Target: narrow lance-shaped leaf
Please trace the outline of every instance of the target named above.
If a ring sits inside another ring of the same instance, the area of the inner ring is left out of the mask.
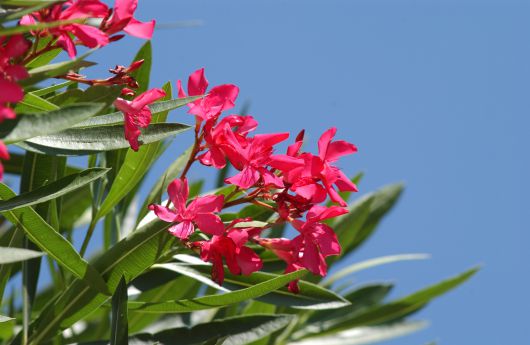
[[[6,264],[23,261],[42,256],[44,253],[36,251],[20,248],[0,247],[0,264]]]
[[[26,86],[32,85],[46,79],[55,77],[63,75],[72,70],[78,69],[82,67],[86,67],[94,65],[94,63],[86,61],[83,60],[95,50],[93,49],[74,59],[52,64],[48,64],[29,70],[28,72],[30,76],[27,78],[20,81],[19,84]]]
[[[291,345],[357,345],[373,344],[403,336],[422,330],[428,326],[428,322],[422,321],[412,321],[387,325],[366,327],[358,327],[325,336],[305,339],[288,343]]]
[[[15,120],[5,120],[2,124],[0,131],[0,137],[6,144],[10,144],[38,136],[54,133],[70,127],[74,124],[84,120],[94,115],[102,109],[104,105],[95,103],[80,104],[70,105],[60,109],[34,115],[30,114],[19,114]]]
[[[349,275],[363,270],[381,265],[388,264],[401,261],[422,260],[429,259],[431,255],[425,254],[401,254],[397,255],[393,255],[381,257],[376,258],[367,260],[357,263],[350,265],[340,270],[332,275],[322,283],[322,286],[328,287],[337,281]]]
[[[18,195],[11,199],[0,201],[0,212],[3,211],[18,209],[24,207],[41,203],[54,199],[78,189],[101,177],[107,173],[110,169],[98,168],[90,168],[79,173],[70,175],[39,188],[33,190],[29,192]]]
[[[237,345],[249,344],[284,328],[292,321],[295,316],[283,314],[276,315],[268,314],[263,314],[259,315],[239,316],[197,324],[192,327],[183,327],[167,329],[154,334],[146,333],[141,333],[129,338],[129,343],[137,345],[150,345],[154,344],[165,345],[173,345],[177,343],[181,345],[210,344]],[[108,345],[109,341],[96,341],[94,342],[78,344],[80,345]]]
[[[288,306],[293,308],[306,309],[332,309],[344,307],[350,304],[346,299],[332,291],[306,281],[302,280],[298,282],[301,293],[295,294],[289,291],[284,287],[262,297],[258,300],[265,302],[281,306]],[[246,287],[261,283],[279,276],[272,273],[260,272],[256,272],[249,276],[241,275],[232,275],[225,269],[225,286],[232,287]],[[193,268],[205,274],[209,274],[211,269],[210,265],[192,265]]]
[[[170,224],[158,220],[154,220],[139,227],[127,237],[119,242],[94,261],[94,266],[106,280],[110,291],[114,291],[124,273],[129,281],[136,277],[153,265],[164,255],[176,239],[166,231]],[[107,297],[95,291],[79,281],[74,281],[55,301],[47,306],[32,324],[32,336],[30,340],[37,344],[53,337],[57,331],[70,326],[98,308],[107,301]],[[19,344],[21,340],[18,336],[14,344]]]
[[[128,330],[127,307],[127,302],[128,298],[127,293],[127,284],[124,277],[122,277],[112,297],[111,330],[111,338],[110,345],[128,345]]]
[[[474,268],[459,275],[428,287],[405,297],[396,300],[383,305],[373,307],[362,313],[351,315],[351,317],[346,317],[330,324],[324,329],[321,328],[312,330],[308,330],[304,337],[320,336],[326,334],[330,334],[360,326],[375,325],[396,320],[417,311],[423,307],[431,300],[455,288],[466,281],[478,271],[478,268]]]
[[[213,308],[219,308],[245,301],[249,299],[260,297],[278,289],[284,286],[292,280],[298,279],[308,272],[304,270],[300,270],[284,275],[277,276],[273,278],[240,290],[229,292],[224,294],[207,296],[191,299],[153,303],[140,302],[132,301],[128,303],[129,309],[136,312],[147,313],[182,313]]]
[[[34,94],[30,93],[25,93],[23,100],[19,102],[15,108],[16,113],[30,113],[43,112],[56,110],[60,107]]]
[[[194,96],[190,97],[167,100],[154,103],[148,106],[150,109],[153,116],[156,115],[177,109],[194,101],[203,97],[204,96]],[[123,124],[123,113],[119,112],[112,113],[90,118],[82,122],[76,124],[72,127],[87,127],[107,125],[116,124]]]
[[[109,294],[108,289],[105,282],[97,270],[93,267],[80,256],[70,242],[65,239],[48,224],[30,207],[25,207],[17,210],[1,212],[11,223],[18,226],[23,230],[30,240],[56,260],[58,264],[70,271],[75,276],[89,286],[104,294]],[[0,184],[0,198],[5,200],[13,198],[17,195],[5,185]]]
[[[130,147],[123,134],[123,125],[113,125],[108,126],[81,128],[73,128],[58,133],[40,137],[36,137],[23,143],[18,144],[20,147],[33,152],[52,155],[65,156],[84,155]],[[145,144],[159,141],[187,130],[190,126],[176,123],[165,123],[161,124],[151,124],[149,128],[145,129],[139,139]]]

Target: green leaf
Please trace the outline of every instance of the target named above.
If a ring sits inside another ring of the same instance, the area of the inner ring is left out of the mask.
[[[344,268],[337,272],[332,275],[322,283],[322,286],[328,287],[337,281],[349,275],[363,270],[381,265],[393,263],[402,261],[421,260],[425,260],[430,258],[430,254],[400,254],[398,255],[394,255],[375,258],[364,261],[350,265]]]
[[[124,160],[119,171],[115,177],[109,192],[96,214],[95,219],[99,219],[107,214],[126,196],[140,183],[147,172],[158,156],[157,154],[164,143],[160,141],[146,145],[142,145],[137,152],[130,149],[127,152]],[[169,111],[166,111],[153,116],[152,120],[153,124],[150,125],[148,129],[150,129],[154,126],[167,126],[167,124],[158,124],[158,122],[165,122]],[[166,94],[165,98],[170,99],[172,98],[171,84],[169,83],[163,87]]]
[[[96,168],[90,168],[76,174],[69,175],[51,183],[41,187],[14,197],[8,200],[0,201],[0,212],[3,211],[13,210],[28,206],[37,204],[54,199],[78,189],[101,177],[107,173],[110,169]]]
[[[149,87],[150,74],[152,65],[152,46],[151,41],[146,41],[140,49],[134,58],[132,62],[135,62],[140,60],[144,60],[143,64],[136,70],[131,74],[133,78],[135,78],[139,86],[137,90],[138,94],[145,92]]]
[[[128,345],[128,329],[127,306],[127,302],[128,298],[127,293],[127,284],[124,277],[122,277],[112,297],[111,328],[111,334],[110,345]]]
[[[72,70],[76,70],[83,67],[88,67],[94,65],[94,63],[83,60],[92,53],[96,49],[93,49],[74,59],[52,64],[48,64],[38,67],[32,69],[28,71],[29,77],[18,82],[23,86],[29,86],[37,83],[43,80],[51,78],[60,76],[65,74]],[[28,27],[26,26],[20,26],[23,27]]]
[[[70,89],[51,98],[49,100],[54,103],[63,106],[71,104],[86,102],[101,103],[105,104],[105,108],[111,105],[116,99],[120,95],[122,87],[120,86],[105,86],[97,85],[89,87],[85,90],[77,89]],[[76,124],[77,127],[80,124]]]
[[[31,31],[38,30],[48,29],[56,27],[63,25],[75,23],[81,23],[83,19],[74,19],[70,20],[65,20],[49,22],[41,22],[36,24],[26,25],[19,25],[12,27],[4,28],[0,28],[0,36],[9,36],[17,34],[26,33]]]
[[[311,338],[298,341],[290,342],[289,345],[359,345],[372,344],[392,339],[410,334],[422,330],[428,326],[428,322],[422,321],[412,321],[410,322],[403,322],[389,325],[365,327],[358,327],[336,333],[331,335]]]
[[[45,254],[44,253],[26,249],[18,248],[0,247],[0,264],[6,264],[23,261],[30,259],[39,257]]]
[[[0,129],[0,137],[6,144],[10,144],[38,136],[54,133],[70,127],[74,124],[86,119],[103,109],[103,104],[77,104],[64,107],[60,109],[38,114],[19,114],[15,120],[5,120]]]
[[[351,252],[357,248],[372,234],[382,218],[388,213],[398,200],[403,190],[403,184],[396,184],[386,186],[375,192],[364,196],[353,204],[349,206],[349,213],[338,218],[332,225],[342,246],[343,250],[341,255],[343,256]]]
[[[165,263],[153,265],[152,269],[162,269],[172,271],[182,275],[186,276],[195,280],[203,284],[214,288],[220,291],[228,292],[231,291],[221,286],[203,274],[199,271],[194,269],[192,266],[179,264],[175,263]]]
[[[145,333],[141,333],[129,338],[129,343],[137,345],[150,345],[154,344],[165,345],[173,345],[177,343],[180,345],[206,344],[240,345],[248,344],[284,328],[292,321],[295,316],[282,314],[275,315],[269,314],[262,314],[260,315],[239,316],[198,324],[191,327],[186,327],[167,329],[154,334]],[[109,342],[102,341],[96,342],[84,343],[81,345],[107,345]]]
[[[16,113],[34,113],[50,111],[59,109],[60,108],[56,105],[32,93],[25,93],[23,100],[19,102],[15,108]]]
[[[177,109],[194,101],[203,97],[204,96],[191,96],[193,97],[180,98],[157,102],[149,105],[149,107],[153,116],[173,110]],[[107,125],[116,124],[123,124],[123,112],[115,112],[108,114],[94,117],[90,118],[85,121],[76,124],[72,127],[87,127]]]
[[[45,96],[56,91],[64,88],[74,83],[71,81],[67,81],[57,84],[56,84],[46,87],[30,92],[32,94],[41,97],[41,96]]]
[[[218,295],[212,295],[191,299],[153,303],[140,302],[132,301],[128,303],[129,309],[136,312],[147,313],[181,313],[214,308],[219,308],[245,301],[249,299],[260,297],[281,288],[291,281],[299,278],[308,272],[301,270],[284,275],[277,276],[273,278],[248,287],[243,289]]]
[[[96,269],[95,269],[79,255],[70,242],[65,239],[48,224],[30,207],[25,207],[17,210],[1,212],[11,223],[20,227],[32,242],[36,244],[39,248],[47,253],[56,260],[58,264],[67,269],[78,278],[82,280],[89,286],[105,294],[109,293],[105,282]],[[0,198],[4,200],[11,199],[17,195],[5,185],[0,184]]]
[[[127,280],[131,280],[139,275],[163,257],[176,239],[165,230],[171,225],[158,220],[154,220],[139,227],[128,236],[104,253],[93,262],[93,266],[97,269],[106,280],[110,291],[114,291],[124,273]],[[74,281],[54,302],[49,304],[32,324],[32,336],[30,340],[36,344],[41,343],[55,335],[57,331],[70,326],[95,310],[107,301],[107,297],[91,289],[80,281]]]
[[[110,125],[110,126],[75,128],[68,129],[61,132],[45,136],[36,137],[18,145],[26,150],[39,153],[62,156],[84,155],[125,148],[129,148],[129,143],[124,137],[124,132],[123,125]],[[152,124],[146,129],[143,132],[139,139],[145,144],[155,142],[180,133],[190,128],[189,126],[176,123],[162,123],[160,124]]]
[[[0,316],[0,323],[9,322],[7,321],[14,320],[14,318],[9,317],[1,315]]]
[[[37,4],[28,8],[23,9],[19,8],[6,10],[7,9],[4,9],[5,13],[0,14],[0,22],[6,22],[18,19],[24,16],[25,15],[30,14],[46,7],[50,6],[53,3],[49,2],[39,2],[39,4]],[[4,1],[0,1],[1,5],[6,3]]]
[[[386,304],[370,308],[364,312],[345,317],[330,324],[323,329],[314,329],[309,336],[321,335],[334,333],[361,326],[375,325],[396,320],[415,312],[422,308],[433,299],[453,289],[466,281],[478,271],[476,267],[455,277],[446,280],[394,301]]]

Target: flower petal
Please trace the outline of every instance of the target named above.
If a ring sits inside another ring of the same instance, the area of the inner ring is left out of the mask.
[[[224,226],[219,216],[211,213],[200,213],[195,216],[193,220],[197,225],[202,232],[207,233],[213,235],[222,235],[224,232]]]
[[[181,239],[187,239],[194,231],[194,226],[191,221],[184,221],[182,222],[177,224],[170,227],[168,230],[172,235]]]

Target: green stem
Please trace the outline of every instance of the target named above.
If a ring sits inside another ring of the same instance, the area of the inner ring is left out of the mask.
[[[83,257],[86,251],[91,238],[96,226],[97,222],[98,221],[93,219],[90,224],[88,229],[81,247],[80,253],[81,257]]]

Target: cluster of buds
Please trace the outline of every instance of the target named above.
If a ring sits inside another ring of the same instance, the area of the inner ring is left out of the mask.
[[[169,201],[164,205],[150,205],[150,209],[162,220],[171,224],[169,232],[180,239],[186,246],[199,252],[202,259],[213,264],[212,278],[220,284],[224,278],[223,262],[232,274],[249,274],[261,269],[262,261],[249,244],[258,245],[271,251],[286,263],[286,273],[305,268],[316,275],[325,276],[327,270],[326,257],[340,254],[340,245],[334,232],[324,221],[347,213],[346,204],[338,192],[355,192],[357,188],[334,163],[340,158],[358,151],[354,145],[342,140],[333,141],[336,128],[328,129],[318,140],[318,155],[301,151],[305,132],[301,131],[285,154],[275,154],[275,146],[288,139],[290,133],[251,134],[259,125],[252,116],[231,115],[220,118],[223,112],[234,107],[239,91],[237,86],[228,84],[217,86],[207,92],[208,82],[204,75],[204,70],[200,69],[189,76],[187,94],[178,81],[179,97],[207,95],[189,104],[189,113],[196,117],[195,143],[189,160],[180,178],[173,181],[168,187]],[[185,175],[194,162],[220,169],[229,164],[239,172],[225,179],[225,184],[234,185],[233,191],[226,196],[220,195],[199,196],[188,203],[188,183]],[[272,222],[263,227],[248,226],[250,218],[232,220],[231,224],[224,224],[219,216],[219,212],[226,208],[247,203],[270,209],[275,215]],[[299,234],[294,238],[268,238],[263,235],[271,224],[289,223]],[[190,239],[197,227],[208,239],[194,241]],[[321,205],[328,197],[335,205],[327,207]],[[294,292],[298,291],[297,282],[292,282],[288,288]]]

